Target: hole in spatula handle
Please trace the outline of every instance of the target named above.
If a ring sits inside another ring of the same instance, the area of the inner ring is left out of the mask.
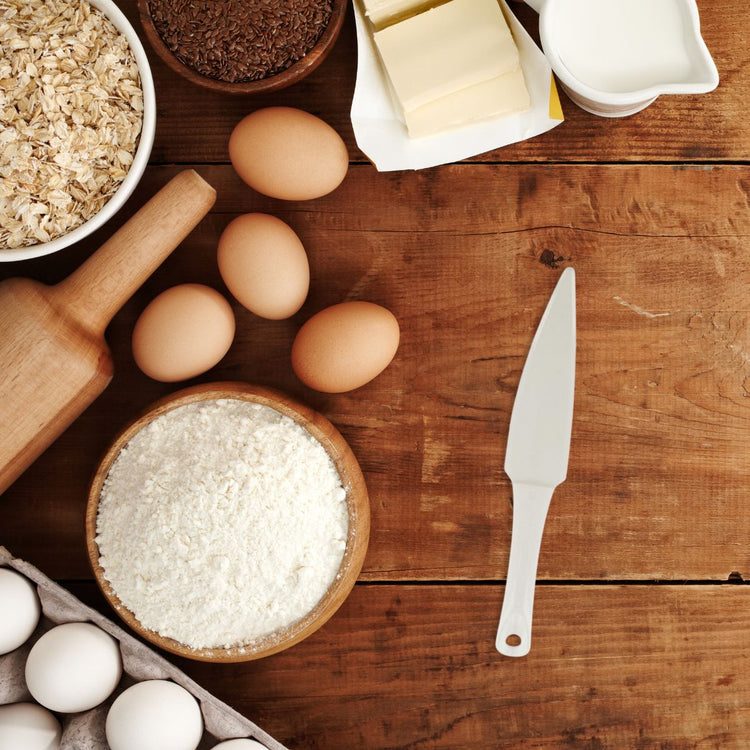
[[[511,647],[517,647],[521,645],[523,639],[519,635],[515,634],[509,634],[505,639],[506,644]]]

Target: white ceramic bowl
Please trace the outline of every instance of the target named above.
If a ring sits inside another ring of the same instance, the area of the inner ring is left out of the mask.
[[[137,63],[143,95],[143,120],[138,146],[128,173],[114,194],[98,213],[66,234],[47,242],[20,248],[0,248],[0,262],[20,261],[50,254],[75,243],[92,233],[114,216],[131,195],[142,176],[149,160],[154,139],[156,120],[156,106],[154,85],[150,67],[146,54],[140,40],[133,27],[113,0],[88,0],[91,5],[105,14],[113,24],[126,38]]]

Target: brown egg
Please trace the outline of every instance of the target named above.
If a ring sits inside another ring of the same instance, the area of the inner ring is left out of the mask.
[[[281,220],[273,216],[259,213],[252,213],[236,217],[223,231],[218,244],[217,259],[221,275],[228,289],[241,304],[252,312],[262,317],[275,320],[287,318],[297,312],[304,302],[308,292],[310,279],[308,259],[301,241],[293,230]]]
[[[318,117],[302,110],[286,107],[270,107],[254,111],[239,122],[234,129],[229,140],[229,155],[236,172],[250,186],[259,192],[271,197],[287,200],[304,200],[316,198],[331,193],[343,180],[348,170],[348,152],[342,139],[334,129]]]
[[[173,382],[190,378],[203,373],[218,363],[228,351],[234,337],[235,321],[231,306],[221,294],[212,288],[199,284],[184,284],[167,289],[151,301],[138,318],[132,336],[132,352],[138,366],[149,377],[165,382]]]
[[[323,392],[336,393],[352,390],[365,384],[382,372],[392,360],[398,347],[400,334],[398,322],[394,315],[385,308],[371,302],[353,301],[331,306],[321,311],[308,320],[299,331],[292,346],[292,366],[299,379],[310,387]]]

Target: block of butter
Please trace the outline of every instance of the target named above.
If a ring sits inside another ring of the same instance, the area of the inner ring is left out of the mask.
[[[520,65],[519,53],[497,0],[451,0],[446,3],[427,10],[376,32],[373,37],[388,77],[393,94],[399,105],[410,136],[417,137],[439,132],[500,114],[522,111],[529,107],[529,99]]]
[[[363,0],[364,13],[377,31],[386,26],[424,11],[438,4],[435,0]]]
[[[456,162],[535,137],[558,126],[564,119],[550,64],[541,49],[517,18],[506,0],[495,0],[511,31],[520,59],[518,73],[491,84],[492,76],[475,89],[467,87],[411,110],[408,114],[413,133],[409,134],[407,119],[392,86],[382,58],[375,41],[373,24],[366,14],[365,4],[373,0],[353,0],[357,42],[357,70],[350,114],[354,137],[359,148],[380,172],[418,170]],[[481,95],[497,86],[519,84],[522,76],[524,85],[519,92],[503,97],[509,109],[512,102],[529,101],[524,111],[479,117],[493,109]],[[475,104],[485,102],[484,108],[477,106],[470,119],[466,99]],[[436,132],[428,137],[417,137],[427,130]],[[438,130],[433,125],[441,119]]]
[[[529,107],[530,101],[522,72],[520,67],[513,71],[490,79],[484,82],[462,89],[404,113],[407,129],[411,137],[423,137],[471,123],[523,111]]]

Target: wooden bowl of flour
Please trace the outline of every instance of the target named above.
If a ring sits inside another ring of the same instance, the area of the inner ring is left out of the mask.
[[[99,588],[120,617],[143,638],[171,653],[205,662],[240,662],[264,657],[292,646],[316,631],[336,612],[352,589],[363,564],[369,539],[370,517],[367,489],[358,462],[344,438],[326,418],[293,399],[270,389],[230,381],[188,387],[156,402],[120,432],[102,459],[90,485],[86,515],[87,552]],[[296,559],[296,550],[304,550],[304,558]],[[228,463],[224,477],[221,461]],[[269,421],[255,426],[255,419]]]

